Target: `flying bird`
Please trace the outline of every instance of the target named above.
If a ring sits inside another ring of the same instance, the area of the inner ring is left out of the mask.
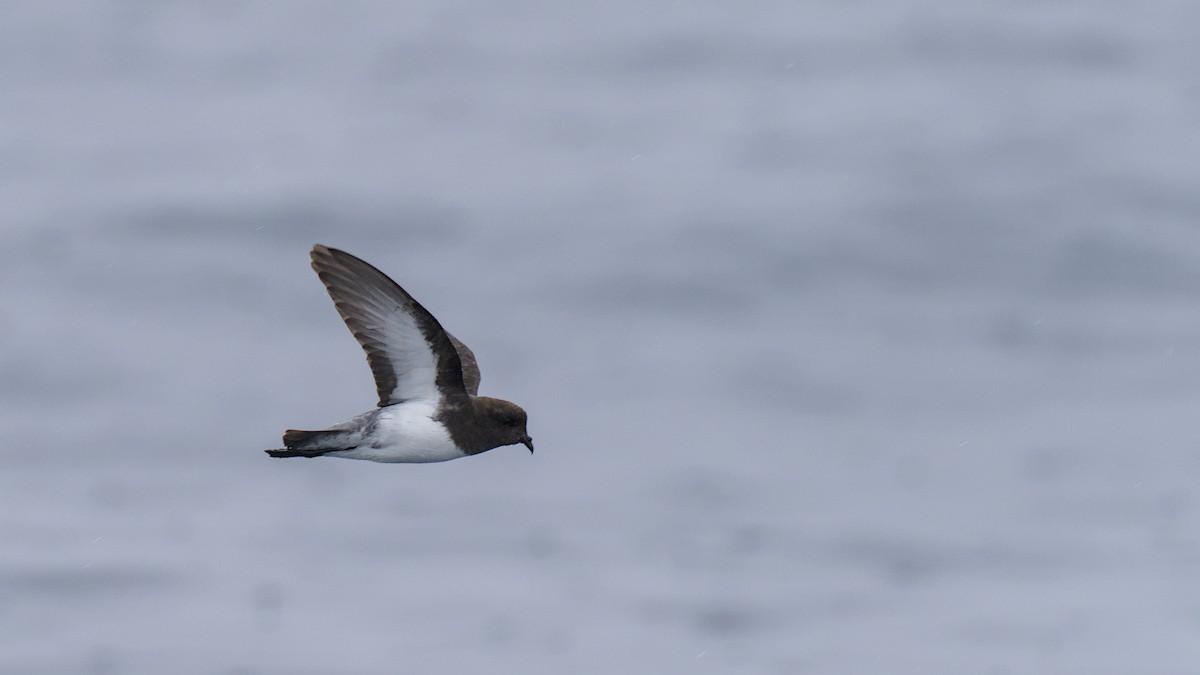
[[[424,463],[445,461],[475,454],[506,445],[523,444],[533,453],[525,410],[509,401],[477,395],[481,375],[471,349],[442,328],[438,321],[397,283],[363,260],[341,250],[315,245],[311,252],[312,266],[325,286],[345,324],[364,349],[379,395],[378,408],[318,431],[286,430],[283,435],[284,448],[265,451],[272,457],[311,457],[325,456],[395,463]]]

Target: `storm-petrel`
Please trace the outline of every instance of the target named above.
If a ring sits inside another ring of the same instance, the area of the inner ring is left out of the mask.
[[[526,411],[511,402],[477,395],[480,373],[471,349],[444,330],[437,320],[400,286],[369,263],[342,251],[315,244],[311,252],[312,266],[326,287],[341,317],[366,353],[379,395],[378,408],[321,431],[287,430],[282,437],[285,448],[265,451],[272,457],[311,457],[325,456],[399,463],[440,462],[480,453],[495,447],[523,443],[533,453],[533,443],[526,429]]]

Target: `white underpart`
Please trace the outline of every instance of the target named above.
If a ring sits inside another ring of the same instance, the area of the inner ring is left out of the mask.
[[[432,419],[437,407],[433,402],[422,400],[413,400],[380,409],[376,414],[374,428],[364,437],[360,446],[352,450],[330,452],[328,456],[394,463],[424,463],[439,462],[463,457],[464,453],[458,449],[441,423]]]

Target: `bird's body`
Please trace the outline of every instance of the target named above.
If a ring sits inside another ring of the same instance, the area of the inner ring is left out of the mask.
[[[325,456],[393,463],[424,463],[444,461],[464,456],[463,452],[456,446],[443,425],[435,420],[436,408],[427,401],[412,401],[393,405],[367,412],[332,427],[328,430],[342,433],[326,435],[323,448],[320,442],[314,444],[314,450]],[[317,440],[325,434],[315,431]],[[329,449],[346,445],[348,449]]]
[[[480,377],[472,351],[444,330],[432,315],[383,273],[351,254],[317,245],[312,252],[313,265],[349,328],[366,352],[380,398],[378,408],[326,429],[315,431],[288,430],[283,437],[285,448],[266,451],[273,457],[309,457],[326,456],[394,463],[424,463],[445,461],[520,442],[534,451],[526,429],[526,412],[508,401],[476,395]]]

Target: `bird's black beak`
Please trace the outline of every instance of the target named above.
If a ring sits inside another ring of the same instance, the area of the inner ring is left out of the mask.
[[[526,436],[522,438],[520,442],[526,446],[529,450],[531,454],[534,452],[534,448],[532,440],[530,436]]]

